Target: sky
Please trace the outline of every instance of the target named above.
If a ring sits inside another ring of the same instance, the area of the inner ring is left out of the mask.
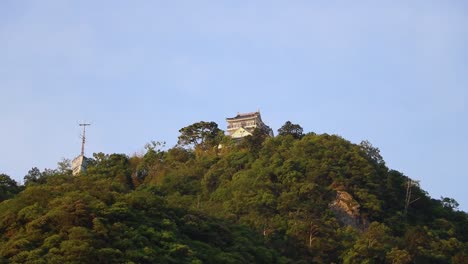
[[[144,154],[144,145],[151,141],[165,141],[168,147],[175,146],[180,128],[199,121],[214,121],[225,130],[225,118],[234,116],[239,112],[261,111],[263,120],[275,131],[288,120],[302,126],[305,132],[337,134],[354,143],[367,140],[380,149],[387,166],[413,178],[434,198],[451,197],[458,201],[462,210],[468,211],[468,171],[466,167],[468,160],[468,2],[460,1],[138,1],[2,0],[0,6],[0,170],[20,182],[31,168],[55,168],[63,158],[71,159],[80,153],[80,122],[88,122],[86,152],[87,157],[96,152],[134,154]]]

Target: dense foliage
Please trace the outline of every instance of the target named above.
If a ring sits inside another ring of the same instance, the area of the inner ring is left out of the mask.
[[[129,157],[121,154],[94,154],[86,174],[72,177],[67,169],[49,170],[42,172],[33,169],[26,176],[27,183],[24,190],[6,180],[0,182],[1,190],[10,190],[0,205],[0,263],[154,263],[468,263],[468,215],[458,210],[456,201],[450,198],[433,199],[408,177],[387,167],[377,148],[365,141],[357,145],[335,135],[304,133],[301,126],[288,122],[280,129],[278,137],[267,137],[260,130],[239,141],[224,137],[214,122],[200,122],[182,129],[178,146],[164,151],[159,142],[148,143],[146,155]]]

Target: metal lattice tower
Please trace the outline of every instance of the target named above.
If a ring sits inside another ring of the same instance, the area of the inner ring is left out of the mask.
[[[78,125],[83,127],[83,133],[81,137],[82,138],[81,155],[82,156],[84,156],[84,148],[86,140],[85,131],[86,133],[86,126],[90,126],[91,124],[86,123],[82,123]]]

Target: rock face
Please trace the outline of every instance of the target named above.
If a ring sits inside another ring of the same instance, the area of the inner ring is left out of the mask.
[[[345,191],[338,191],[335,200],[330,204],[330,208],[335,214],[337,218],[342,224],[352,226],[361,229],[365,228],[365,221],[361,218],[359,210],[360,206],[356,200],[352,196],[352,195]]]

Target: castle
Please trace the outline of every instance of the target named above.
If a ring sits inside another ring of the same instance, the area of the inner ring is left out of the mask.
[[[263,122],[261,118],[260,111],[255,112],[245,113],[238,113],[235,117],[229,118],[225,118],[228,124],[227,129],[228,135],[235,139],[236,139],[251,135],[252,135],[253,131],[257,128],[263,131],[270,136],[273,136],[273,130]]]

